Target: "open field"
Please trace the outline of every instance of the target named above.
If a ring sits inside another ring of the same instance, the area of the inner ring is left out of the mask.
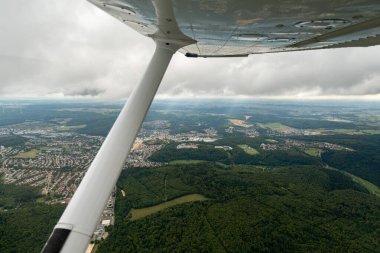
[[[15,158],[33,158],[37,157],[40,152],[39,150],[33,149],[31,150],[26,152],[20,153],[15,156]]]
[[[268,128],[274,131],[281,131],[294,129],[290,127],[277,122],[275,123],[259,123],[258,126],[262,128]]]
[[[237,119],[229,119],[229,122],[234,125],[236,126],[245,127],[243,128],[248,128],[252,126],[252,125],[246,123],[245,121]]]
[[[71,121],[73,119],[71,118],[57,118],[55,119],[51,119],[51,121],[53,121],[59,124],[64,125]]]
[[[165,209],[174,206],[190,202],[201,201],[209,200],[204,196],[199,194],[191,194],[189,195],[183,196],[163,203],[153,206],[145,208],[137,209],[132,209],[130,212],[131,220],[137,220]]]
[[[235,165],[230,167],[230,169],[235,173],[255,173],[266,172],[270,172],[276,169],[281,169],[279,168],[264,166],[254,166],[238,165]]]
[[[345,174],[350,176],[353,180],[354,181],[365,187],[370,193],[375,195],[379,197],[380,197],[380,188],[373,184],[369,182],[368,181],[356,176],[351,174],[347,172],[345,172]]]
[[[374,134],[375,135],[380,134],[380,130],[362,130],[363,133],[368,134]]]
[[[307,154],[314,157],[320,157],[320,154],[321,150],[317,148],[307,148],[303,151]]]
[[[173,160],[175,161],[170,161],[169,164],[172,165],[180,165],[195,164],[206,162],[205,160]]]
[[[238,145],[238,147],[242,149],[245,152],[250,155],[256,155],[260,153],[255,149],[247,145]]]
[[[59,131],[68,131],[72,130],[85,128],[88,125],[82,124],[84,125],[68,126],[61,126],[56,129]]]
[[[375,135],[380,134],[380,130],[372,129],[374,130],[365,130],[347,129],[318,129],[324,134],[340,134],[357,135]]]
[[[335,168],[329,166],[325,166],[325,168],[342,172],[344,174],[351,177],[353,181],[359,184],[367,189],[370,193],[380,197],[380,188],[364,179],[363,179],[352,174]]]

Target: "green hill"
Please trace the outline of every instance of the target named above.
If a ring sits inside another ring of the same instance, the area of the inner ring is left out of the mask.
[[[127,192],[127,197],[122,197],[119,190],[116,206],[116,224],[111,229],[110,237],[99,245],[99,252],[376,252],[380,247],[378,232],[380,228],[380,198],[370,195],[364,188],[357,184],[349,177],[337,171],[328,170],[315,166],[298,166],[274,167],[264,170],[260,167],[244,165],[226,167],[215,163],[206,162],[194,164],[170,165],[161,168],[129,170],[124,172],[117,186]],[[187,203],[169,208],[132,222],[128,214],[131,209],[151,206],[189,193],[197,193],[205,196],[210,200],[202,202]]]

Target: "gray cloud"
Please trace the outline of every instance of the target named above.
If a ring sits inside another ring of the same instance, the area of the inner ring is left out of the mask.
[[[0,12],[0,96],[91,96],[101,99],[110,99],[127,97],[142,76],[154,50],[154,44],[151,40],[140,35],[86,1],[68,0],[64,1],[22,0],[4,0]],[[254,55],[247,58],[207,59],[197,59],[187,58],[180,54],[175,55],[158,94],[164,96],[285,96],[368,95],[380,94],[380,59],[375,56],[380,55],[380,46],[369,48],[358,48],[301,52],[261,55]]]
[[[323,95],[355,95],[380,94],[380,59],[374,56],[380,53],[380,47],[372,47],[374,48],[356,49],[322,50],[318,51],[285,53],[279,54],[255,55],[242,59],[196,59],[196,64],[183,60],[168,72],[167,81],[170,85],[163,84],[163,92],[175,94],[195,91],[199,94],[217,93],[227,95],[263,95],[267,96],[274,95],[310,95],[314,96]],[[176,80],[180,80],[179,84],[175,86]]]
[[[65,95],[72,96],[86,96],[95,97],[100,95],[104,93],[104,91],[102,90],[91,88],[85,88],[83,89],[75,90],[67,92]]]

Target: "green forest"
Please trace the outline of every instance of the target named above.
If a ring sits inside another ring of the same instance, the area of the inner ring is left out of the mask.
[[[0,210],[0,252],[5,253],[35,253],[40,252],[48,238],[65,207],[61,205],[52,205],[38,204],[34,203],[5,212]]]
[[[250,155],[245,152],[241,148],[237,148],[238,145],[243,144],[251,145],[251,147],[259,149],[260,144],[266,139],[262,138],[254,138],[236,137],[225,138],[217,141],[211,145],[199,144],[198,149],[176,149],[177,143],[171,143],[167,145],[162,149],[152,155],[149,159],[153,161],[162,162],[168,162],[178,160],[199,160],[219,162],[226,164],[247,164],[254,165],[275,166],[298,165],[305,165],[320,164],[319,160],[306,154],[300,150],[294,149],[284,151],[282,150],[262,151],[258,154],[254,156]],[[215,145],[226,145],[236,147],[230,151],[226,151],[214,148]]]
[[[199,143],[198,149],[176,149],[177,143],[170,143],[160,150],[152,155],[149,159],[159,162],[168,162],[178,160],[199,160],[221,162],[228,165],[239,164],[270,166],[309,165],[317,165],[326,164],[332,167],[348,172],[364,179],[380,187],[380,135],[362,135],[358,136],[336,135],[328,135],[324,136],[305,136],[291,137],[294,139],[310,143],[315,142],[321,143],[325,142],[337,144],[355,150],[352,152],[341,150],[323,150],[321,157],[314,157],[307,154],[301,149],[297,148],[292,148],[288,150],[275,150],[265,151],[260,149],[260,144],[267,142],[268,137],[247,138],[244,136],[234,136],[228,137],[218,140],[212,144],[207,144]],[[236,147],[243,144],[261,151],[260,153],[254,156],[248,154],[241,149]],[[232,151],[226,151],[214,148],[215,145],[224,145],[234,147]],[[284,137],[271,137],[279,143],[282,143],[288,138]]]
[[[377,252],[380,247],[378,238],[380,229],[380,199],[370,194],[362,187],[340,172],[324,169],[318,166],[287,166],[266,168],[249,165],[238,165],[224,166],[218,163],[208,162],[201,163],[169,165],[160,168],[144,169],[133,169],[124,171],[118,183],[118,192],[116,210],[116,225],[110,229],[110,237],[99,245],[98,252]],[[179,205],[132,222],[128,214],[131,209],[154,205],[189,193],[200,193],[210,200]],[[120,193],[121,188],[128,194],[124,198]]]
[[[299,139],[309,141],[313,141],[328,142],[346,146],[353,149],[355,152],[337,151],[327,151],[322,154],[322,161],[331,166],[346,171],[369,181],[380,187],[380,135],[363,135],[357,136],[336,135],[332,136],[324,136],[302,137],[296,137]]]
[[[34,202],[40,195],[39,192],[41,190],[31,187],[27,186],[7,185],[4,184],[0,182],[0,210],[2,209],[9,210],[7,209],[12,209],[25,204]],[[0,176],[1,178],[1,173]]]
[[[64,205],[50,205],[39,203],[38,199],[41,199],[40,189],[26,186],[8,185],[4,185],[0,180],[0,253],[23,253],[27,252],[34,253],[40,252],[44,244],[48,238],[53,228],[64,209]]]
[[[27,139],[23,137],[16,135],[10,135],[8,136],[1,136],[0,139],[0,146],[9,147],[17,146],[20,145],[24,144]]]

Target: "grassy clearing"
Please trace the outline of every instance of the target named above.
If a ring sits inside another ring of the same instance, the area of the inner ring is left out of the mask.
[[[246,123],[245,121],[237,119],[228,119],[230,123],[236,126],[238,126],[242,127],[247,128],[251,127],[252,125]]]
[[[293,128],[290,127],[277,122],[275,123],[262,123],[258,124],[259,127],[264,128],[268,128],[274,131],[281,131],[293,129]]]
[[[370,193],[380,197],[380,188],[368,181],[352,174],[335,168],[329,166],[325,166],[326,169],[329,169],[339,171],[346,175],[351,177],[353,181],[359,184],[367,189]]]
[[[88,125],[84,124],[83,125],[71,126],[62,126],[58,127],[58,129],[56,130],[61,131],[67,131],[79,129],[85,128]]]
[[[256,166],[248,165],[250,166],[244,165],[235,165],[231,167],[231,170],[236,173],[257,173],[268,172],[273,170],[273,168],[265,166]]]
[[[50,121],[53,121],[59,124],[64,125],[65,125],[73,119],[71,118],[55,118]]]
[[[320,130],[324,133],[344,134],[355,135],[360,135],[364,134],[359,130],[347,129],[322,129]]]
[[[43,197],[38,198],[36,199],[36,203],[45,203],[45,198]]]
[[[361,178],[351,174],[347,172],[344,172],[345,174],[350,176],[352,179],[352,180],[366,188],[370,193],[375,195],[379,197],[380,197],[380,188],[364,179]]]
[[[363,133],[367,134],[371,134],[375,135],[380,134],[380,130],[362,130]]]
[[[321,132],[327,134],[331,133],[335,134],[339,134],[356,135],[375,135],[380,134],[380,130],[372,129],[374,130],[363,130],[345,129],[320,129]]]
[[[238,147],[242,149],[245,152],[250,155],[256,155],[260,153],[255,149],[247,145],[238,145]]]
[[[205,196],[198,194],[191,194],[189,195],[183,196],[163,203],[153,206],[145,208],[137,209],[132,209],[129,214],[131,218],[131,220],[137,220],[145,217],[149,215],[153,214],[170,207],[190,202],[209,200]]]
[[[307,148],[303,151],[307,154],[314,157],[320,157],[320,154],[321,150],[317,148]]]
[[[207,161],[201,160],[172,160],[174,161],[170,161],[169,164],[170,165],[182,165],[193,164],[197,164],[202,163]]]
[[[36,149],[32,149],[32,150],[25,152],[20,153],[15,156],[15,158],[33,158],[37,157],[40,152],[40,151]]]

